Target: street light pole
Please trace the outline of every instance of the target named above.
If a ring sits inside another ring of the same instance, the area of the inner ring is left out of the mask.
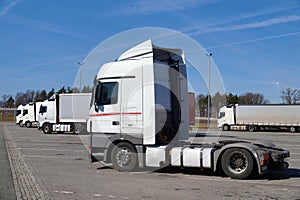
[[[209,129],[210,125],[210,116],[211,112],[210,103],[211,100],[210,95],[211,86],[210,85],[210,75],[211,61],[212,53],[207,53],[204,55],[208,56],[208,107],[207,105],[208,109],[207,108],[208,115],[207,126]]]
[[[80,70],[80,90],[79,88],[80,92],[82,92],[81,89],[82,84],[81,86],[82,83],[82,65],[86,64],[84,63],[78,62],[78,63]]]
[[[280,82],[276,82],[275,85],[277,85],[281,88],[278,89],[280,89],[280,93],[278,94],[281,94],[283,90],[282,84]],[[282,103],[284,103],[284,99],[282,95],[280,95],[281,100],[282,98]]]

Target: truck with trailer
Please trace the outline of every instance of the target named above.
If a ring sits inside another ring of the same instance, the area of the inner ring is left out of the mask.
[[[89,114],[89,110],[91,98],[92,93],[72,93],[68,94],[56,94],[47,100],[44,101],[40,107],[39,112],[38,124],[38,128],[42,130],[45,134],[49,134],[53,132],[72,132],[78,134],[86,130],[86,122]]]
[[[23,109],[24,106],[22,104],[17,107],[16,116],[16,124],[21,126],[22,123]]]
[[[164,48],[153,45],[150,39],[131,48],[121,55],[116,61],[102,65],[97,75],[87,125],[87,130],[90,135],[89,153],[91,162],[101,162],[121,171],[129,171],[145,167],[155,167],[159,168],[167,166],[186,168],[192,167],[217,171],[221,170],[231,178],[242,179],[247,178],[253,173],[263,174],[271,170],[282,170],[288,168],[288,163],[283,160],[289,156],[289,151],[279,148],[273,144],[261,142],[231,141],[220,141],[213,143],[194,144],[189,142],[189,126],[187,76],[184,52],[180,49],[174,49]]]
[[[31,102],[23,106],[23,110],[22,114],[21,121],[20,125],[23,126],[28,127],[26,128],[36,127],[38,126],[38,122],[39,108],[41,104],[41,102]]]
[[[222,107],[219,112],[218,117],[218,127],[224,131],[233,130],[247,130],[251,132],[257,131],[261,131],[271,129],[277,129],[288,130],[293,133],[293,132],[300,131],[300,105],[269,104],[265,105],[240,105],[236,104]]]

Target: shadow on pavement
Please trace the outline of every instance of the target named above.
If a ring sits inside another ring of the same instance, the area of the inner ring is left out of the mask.
[[[256,179],[274,180],[284,180],[292,178],[300,178],[300,169],[292,168],[290,168],[286,170],[281,172],[273,171],[272,171],[268,173],[263,175],[264,176],[260,176]]]

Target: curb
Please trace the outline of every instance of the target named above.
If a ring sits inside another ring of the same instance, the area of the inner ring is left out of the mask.
[[[17,146],[10,134],[5,123],[2,124],[3,133],[5,140],[7,150],[8,154],[8,158],[10,163],[12,174],[15,189],[17,200],[44,200],[46,199],[36,180],[31,171],[25,162],[25,161],[19,150],[18,151]]]

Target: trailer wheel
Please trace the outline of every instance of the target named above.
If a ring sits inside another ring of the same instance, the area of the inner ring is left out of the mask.
[[[50,134],[51,132],[51,125],[48,123],[47,123],[43,125],[42,128],[43,132],[46,134]]]
[[[294,127],[290,127],[290,132],[292,133],[296,132],[296,128]]]
[[[112,150],[111,156],[111,160],[114,168],[120,171],[130,171],[134,170],[137,166],[137,154],[135,148],[131,144],[123,142],[122,142],[115,145]]]
[[[29,128],[31,127],[31,122],[29,121],[28,120],[25,124],[26,127]]]
[[[254,132],[256,130],[256,126],[252,125],[250,125],[249,127],[248,125],[248,129],[250,132]]]
[[[222,128],[223,131],[229,131],[230,130],[230,126],[228,124],[224,124]]]
[[[222,156],[221,161],[222,170],[223,170],[226,175],[234,179],[243,179],[248,178],[251,174],[253,170],[254,165],[253,163],[253,159],[251,155],[247,150],[240,148],[231,148],[226,150]]]

